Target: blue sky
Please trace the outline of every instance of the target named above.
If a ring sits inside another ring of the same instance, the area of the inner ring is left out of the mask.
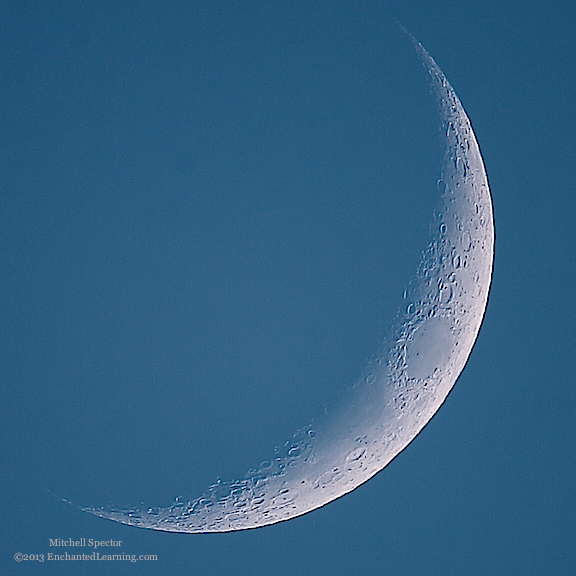
[[[568,3],[387,2],[272,2],[4,3],[0,37],[1,99],[0,235],[3,279],[0,285],[3,491],[7,510],[2,537],[2,573],[75,573],[270,574],[572,574],[574,569],[574,298],[574,8]],[[411,445],[383,471],[353,493],[301,518],[264,529],[224,535],[171,535],[125,527],[84,514],[50,496],[46,490],[84,504],[169,503],[174,496],[197,496],[217,477],[238,478],[318,414],[357,377],[389,328],[400,294],[425,248],[439,167],[438,125],[422,66],[390,17],[399,19],[429,51],[453,85],[472,121],[484,158],[494,200],[496,247],[493,283],[485,320],[469,362],[443,407]],[[124,553],[159,555],[155,564],[14,563],[13,553],[48,553],[50,538],[122,539]]]

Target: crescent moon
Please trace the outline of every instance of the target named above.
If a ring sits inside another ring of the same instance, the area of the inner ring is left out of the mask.
[[[422,45],[412,38],[438,100],[445,137],[445,152],[439,189],[439,210],[434,218],[432,238],[422,255],[419,267],[404,294],[404,305],[387,341],[345,398],[340,408],[315,427],[300,431],[267,462],[241,480],[213,484],[200,498],[185,502],[177,500],[170,507],[139,509],[81,508],[93,514],[128,525],[164,531],[186,533],[226,532],[265,526],[306,514],[350,492],[379,472],[411,442],[441,406],[464,367],[476,339],[486,307],[493,265],[494,233],[491,197],[482,158],[474,132],[460,101],[443,73]]]

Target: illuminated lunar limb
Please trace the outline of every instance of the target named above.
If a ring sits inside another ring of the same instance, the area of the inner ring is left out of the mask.
[[[440,407],[463,369],[476,339],[486,306],[492,270],[494,239],[491,197],[480,151],[468,118],[455,92],[435,62],[418,42],[415,47],[425,65],[438,100],[445,132],[445,153],[441,179],[438,183],[440,210],[434,218],[432,240],[424,251],[418,270],[406,290],[404,305],[390,339],[345,398],[340,408],[313,428],[301,431],[256,472],[241,480],[212,485],[202,497],[163,508],[130,509],[83,508],[93,514],[129,525],[164,531],[194,533],[233,531],[264,526],[299,516],[318,508],[353,490],[381,470],[413,440]]]

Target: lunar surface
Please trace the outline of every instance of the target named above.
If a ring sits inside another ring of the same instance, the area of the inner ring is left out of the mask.
[[[464,367],[479,331],[487,302],[492,270],[494,237],[491,197],[480,151],[468,118],[455,92],[435,62],[418,42],[413,43],[428,72],[429,80],[438,101],[445,140],[445,154],[438,184],[438,208],[432,220],[431,240],[423,252],[418,269],[406,287],[402,308],[386,342],[344,398],[339,408],[313,427],[299,431],[289,443],[276,450],[272,458],[240,480],[213,484],[202,496],[190,501],[176,501],[170,507],[133,509],[82,508],[100,517],[143,528],[182,533],[227,532],[264,526],[296,517],[323,506],[353,490],[379,472],[411,442],[441,406]]]

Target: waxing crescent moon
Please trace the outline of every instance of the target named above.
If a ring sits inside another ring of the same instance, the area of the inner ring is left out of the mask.
[[[388,340],[349,392],[340,408],[317,426],[299,432],[267,462],[240,481],[215,483],[200,497],[192,501],[176,501],[171,507],[136,509],[82,508],[87,512],[128,525],[171,532],[190,533],[225,532],[260,527],[297,517],[320,507],[350,492],[379,472],[411,442],[441,406],[464,367],[477,336],[487,303],[493,263],[494,233],[491,197],[481,154],[469,120],[455,92],[438,66],[421,44],[414,40],[414,45],[428,72],[429,79],[439,104],[445,137],[445,152],[439,189],[439,209],[433,220],[432,239],[424,251],[418,268],[404,295],[404,306]]]

